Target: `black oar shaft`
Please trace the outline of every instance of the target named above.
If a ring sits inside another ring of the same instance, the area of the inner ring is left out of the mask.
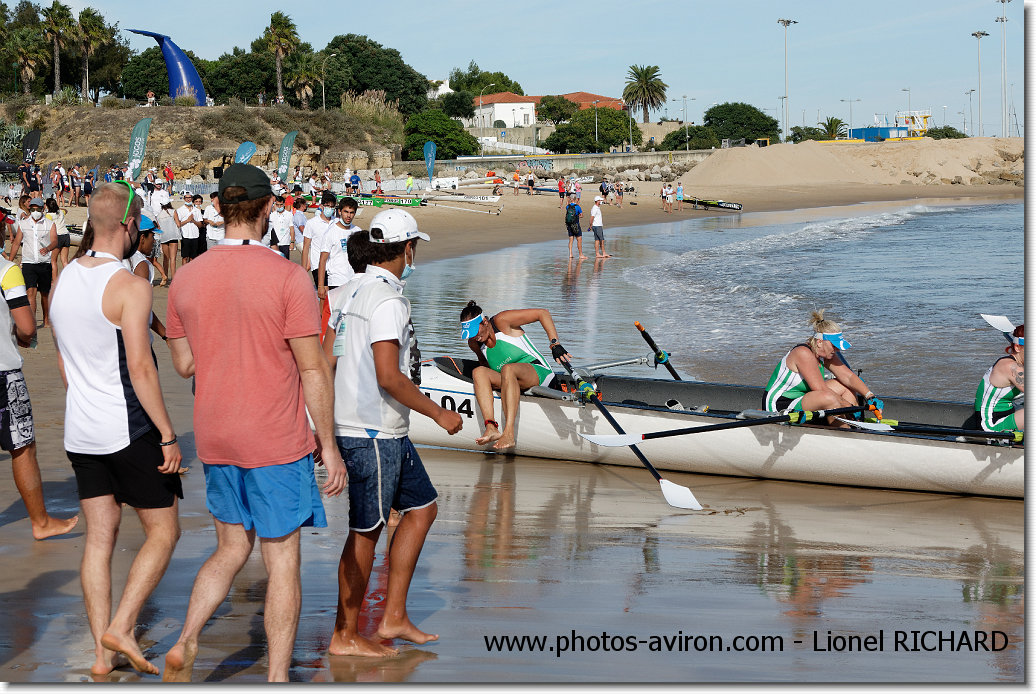
[[[996,431],[992,432],[981,430],[972,430],[948,428],[919,425],[913,425],[893,424],[892,427],[896,432],[926,434],[938,436],[955,437],[955,436],[975,438],[1004,439],[1019,442],[1019,432],[1011,431]]]
[[[613,417],[593,390],[589,388],[585,390],[581,387],[585,382],[573,373],[571,365],[566,361],[560,361],[571,376],[576,382],[577,390],[588,394],[591,401],[599,410],[601,413],[618,434],[624,434],[626,433],[621,426]],[[653,476],[657,481],[661,481],[662,478],[660,474],[635,445],[631,445],[630,448],[645,467]]]
[[[669,354],[659,348],[645,328],[636,320],[635,325],[644,339],[655,354],[656,361],[664,365],[675,380],[681,381],[682,379],[670,362],[669,358]]]
[[[869,409],[868,406],[856,406],[827,410],[796,412],[755,419],[732,421],[717,424],[647,433],[643,434],[644,440],[677,436],[691,434],[754,426],[771,423],[779,423],[793,420],[802,421],[809,421],[815,418],[859,412]]]

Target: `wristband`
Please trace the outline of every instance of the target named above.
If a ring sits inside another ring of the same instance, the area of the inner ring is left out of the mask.
[[[160,442],[159,446],[165,447],[173,445],[177,443],[177,438],[175,433],[170,441],[164,441]]]

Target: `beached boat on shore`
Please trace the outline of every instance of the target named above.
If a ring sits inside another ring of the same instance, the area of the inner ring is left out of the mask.
[[[878,432],[807,425],[769,424],[645,441],[638,447],[659,470],[750,477],[869,487],[1020,498],[1024,496],[1024,447],[965,434],[974,429],[972,407],[965,403],[886,397],[884,415],[904,425],[922,425],[945,430],[939,433]],[[607,408],[627,433],[641,433],[735,421],[739,413],[761,407],[763,388],[699,382],[605,376],[593,379]],[[519,436],[516,455],[630,466],[642,465],[629,448],[597,446],[579,436],[616,433],[596,408],[579,400],[569,376],[557,376],[565,390],[535,388],[522,395],[518,418]],[[421,365],[421,390],[438,403],[465,416],[465,429],[451,437],[425,417],[412,417],[410,436],[415,443],[480,451],[488,449],[474,442],[484,429],[474,396],[470,374],[477,362],[440,356]],[[501,419],[497,394],[497,420]]]

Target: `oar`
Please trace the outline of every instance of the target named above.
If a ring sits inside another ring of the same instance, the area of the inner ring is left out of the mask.
[[[658,482],[664,497],[669,504],[674,507],[701,511],[702,507],[689,488],[681,486],[663,478],[636,446],[630,445],[631,449],[644,466]],[[568,372],[576,382],[577,390],[588,397],[600,411],[605,418],[620,435],[625,434],[624,430],[612,416],[597,395],[592,386],[574,373],[570,364],[566,361],[561,361]]]
[[[1010,334],[1014,331],[1016,326],[1005,316],[1001,315],[997,315],[979,314],[989,325],[1002,332]]]
[[[713,425],[690,427],[639,434],[603,435],[590,435],[580,434],[581,437],[595,444],[608,447],[631,446],[642,441],[647,440],[761,425],[765,424],[785,422],[802,423],[835,415],[874,410],[873,406],[864,405],[826,410],[794,412],[756,419],[726,422]]]
[[[669,354],[659,348],[645,328],[636,320],[635,325],[644,339],[655,354],[655,358],[658,363],[664,365],[675,380],[681,381],[682,379],[669,361]]]
[[[922,425],[899,424],[898,420],[884,420],[880,422],[861,422],[850,420],[842,420],[853,426],[870,431],[887,432],[913,433],[937,436],[974,438],[1001,439],[1010,441],[1014,443],[1022,443],[1024,439],[1024,431],[999,431],[971,430],[959,428],[941,427]]]
[[[459,210],[469,212],[492,214],[500,215],[503,207],[502,204],[498,210],[485,210],[464,208],[453,206],[440,204],[432,201],[428,206],[437,207],[441,207],[449,209]]]

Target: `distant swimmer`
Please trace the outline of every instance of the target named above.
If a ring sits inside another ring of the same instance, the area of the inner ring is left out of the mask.
[[[461,311],[462,336],[476,355],[480,365],[473,371],[474,393],[485,423],[485,434],[475,440],[480,445],[494,443],[494,449],[503,450],[516,446],[516,419],[521,391],[539,385],[548,385],[554,378],[554,372],[520,326],[539,322],[549,338],[552,357],[559,363],[570,361],[571,355],[561,346],[550,312],[546,309],[533,308],[501,311],[490,318],[473,300]],[[503,430],[494,418],[493,389],[500,389],[504,424]]]
[[[1010,333],[1004,333],[1011,344],[1005,349],[1007,356],[999,358],[985,373],[977,389],[974,408],[979,415],[982,429],[988,431],[1024,430],[1024,407],[1016,407],[1014,401],[1024,394],[1024,325],[1019,325]]]
[[[824,318],[824,310],[813,311],[809,323],[814,333],[807,341],[792,348],[782,359],[773,372],[767,385],[762,408],[771,411],[810,411],[856,406],[856,393],[863,396],[868,405],[873,405],[880,410],[884,405],[846,363],[840,352],[851,347],[850,343],[845,339],[837,323]]]

